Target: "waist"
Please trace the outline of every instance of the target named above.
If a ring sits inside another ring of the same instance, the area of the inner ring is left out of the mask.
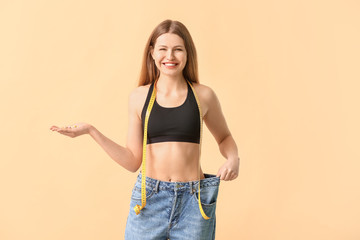
[[[149,167],[146,171],[146,176],[153,179],[158,180],[165,182],[185,182],[196,181],[200,178],[201,179],[205,179],[205,175],[200,168],[200,173],[194,169],[192,171],[188,170],[187,172],[185,171],[170,172],[165,170],[162,171],[164,172],[158,171],[154,169]]]
[[[184,189],[184,190],[193,188],[197,189],[198,188],[199,180],[181,182],[183,181],[172,182],[164,181],[146,176],[146,186],[147,186],[153,189],[157,186],[159,189],[164,190],[171,190],[175,188],[179,190]],[[216,177],[216,175],[212,174],[204,173],[204,178],[200,180],[200,186],[201,188],[211,186],[219,186],[220,182],[220,177]],[[136,183],[141,189],[142,178],[142,174],[143,173],[139,172]]]

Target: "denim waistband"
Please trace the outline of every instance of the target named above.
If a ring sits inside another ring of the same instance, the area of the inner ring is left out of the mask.
[[[179,190],[184,189],[197,189],[199,181],[179,182],[171,182],[163,181],[146,176],[146,185],[152,188],[154,188],[162,190],[171,190],[175,189]],[[220,184],[220,177],[216,177],[216,176],[217,175],[204,173],[205,178],[200,180],[200,188],[211,186],[219,186]],[[137,177],[137,183],[141,185],[142,181],[142,174],[140,171]]]

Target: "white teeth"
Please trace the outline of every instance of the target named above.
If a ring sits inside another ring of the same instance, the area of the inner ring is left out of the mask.
[[[165,63],[166,66],[175,66],[177,64],[171,64]]]

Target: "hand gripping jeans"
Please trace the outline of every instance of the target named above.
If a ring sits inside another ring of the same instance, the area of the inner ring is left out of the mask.
[[[132,191],[129,214],[127,220],[125,232],[125,240],[211,240],[215,239],[216,217],[216,205],[220,182],[220,178],[212,174],[204,174],[205,178],[200,180],[200,196],[203,209],[205,213],[211,219],[205,220],[202,216],[199,208],[198,197],[198,187],[199,181],[181,182],[168,182],[146,177],[146,205],[137,216],[133,208],[137,204],[141,205],[141,173],[140,171]]]

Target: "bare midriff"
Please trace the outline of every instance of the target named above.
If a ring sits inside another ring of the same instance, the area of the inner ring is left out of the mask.
[[[200,171],[200,179],[205,179],[201,166],[199,171],[199,144],[195,143],[185,142],[160,142],[156,143],[148,144],[146,152],[147,153],[146,160],[146,176],[162,181],[171,182],[180,182],[199,181],[199,173]]]

